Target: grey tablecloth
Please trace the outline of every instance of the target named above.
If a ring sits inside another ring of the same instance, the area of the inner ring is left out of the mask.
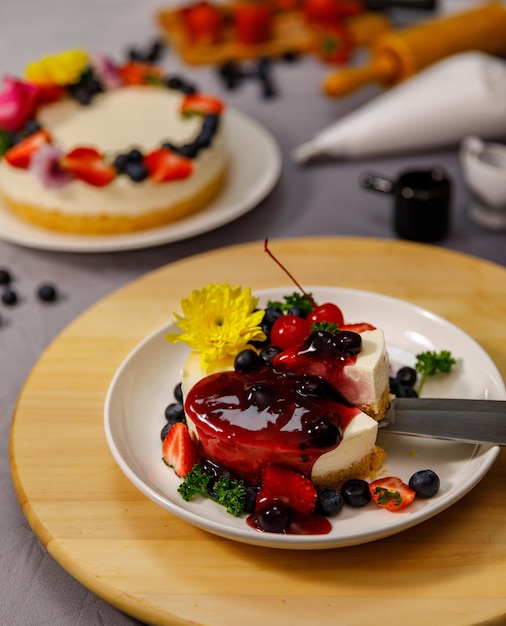
[[[267,100],[262,97],[259,83],[250,80],[233,93],[225,91],[214,68],[189,68],[182,65],[176,53],[169,50],[163,59],[165,69],[178,72],[182,70],[204,89],[222,93],[228,104],[262,123],[278,141],[284,159],[281,177],[273,192],[254,211],[219,229],[188,240],[144,250],[93,254],[41,251],[0,240],[0,267],[11,270],[20,300],[16,306],[0,305],[0,572],[0,625],[90,626],[95,624],[122,625],[138,623],[98,598],[69,576],[45,551],[32,532],[21,511],[12,486],[9,465],[9,430],[16,401],[25,379],[43,350],[74,317],[105,295],[143,273],[187,255],[245,241],[305,235],[347,235],[395,238],[391,223],[391,198],[362,190],[357,183],[360,173],[370,169],[392,177],[404,168],[440,165],[447,169],[455,184],[452,228],[449,238],[438,244],[502,264],[506,263],[506,235],[478,229],[467,217],[470,195],[464,184],[456,149],[352,163],[318,163],[300,170],[288,158],[293,148],[338,118],[377,95],[378,89],[372,86],[339,101],[322,97],[319,85],[330,69],[309,57],[294,63],[276,62],[272,72],[279,96]],[[155,0],[22,0],[2,1],[0,5],[0,74],[21,75],[25,64],[50,52],[79,47],[122,59],[130,46],[145,48],[160,34],[153,16],[165,3]],[[48,281],[55,282],[62,296],[54,305],[42,305],[33,294],[38,284]],[[396,20],[405,20],[409,12],[397,13]]]

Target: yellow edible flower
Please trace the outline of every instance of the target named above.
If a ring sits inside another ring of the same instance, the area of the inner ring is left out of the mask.
[[[267,339],[259,325],[265,313],[261,310],[255,310],[259,298],[253,297],[249,288],[243,290],[239,287],[232,288],[227,284],[209,284],[201,290],[194,290],[189,298],[182,300],[181,305],[184,317],[174,312],[176,326],[183,332],[166,334],[166,339],[170,342],[183,342],[201,355],[201,369],[203,370],[215,360],[234,355],[252,341]]]
[[[61,86],[76,83],[86,68],[89,64],[89,56],[85,51],[79,50],[70,50],[54,55],[46,56],[39,60],[28,65],[25,70],[25,78],[32,83],[41,85],[56,84]]]

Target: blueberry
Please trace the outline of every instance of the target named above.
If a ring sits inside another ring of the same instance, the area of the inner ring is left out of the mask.
[[[342,487],[341,493],[346,504],[355,508],[362,507],[369,503],[371,500],[371,496],[368,483],[364,480],[360,479],[351,479],[346,481]]]
[[[283,61],[288,63],[292,63],[299,60],[299,56],[297,52],[293,51],[287,51],[282,54],[282,59]]]
[[[204,120],[202,125],[202,129],[206,131],[214,134],[217,130],[219,125],[220,120],[220,116],[216,113],[207,114],[204,118]]]
[[[42,128],[40,124],[37,120],[34,119],[27,121],[24,127],[24,132],[28,135],[34,134],[34,133],[39,131]]]
[[[168,422],[173,425],[178,422],[185,422],[185,416],[184,409],[182,404],[177,402],[169,404],[165,409],[165,417]]]
[[[399,384],[403,386],[413,387],[417,380],[417,373],[415,369],[410,367],[401,367],[397,373],[396,378]]]
[[[133,182],[141,182],[145,180],[148,176],[148,172],[145,166],[142,162],[132,161],[129,160],[126,165],[125,172],[128,176]]]
[[[149,63],[153,63],[159,61],[164,50],[165,46],[164,42],[160,40],[155,40],[152,44],[146,55],[146,59]]]
[[[264,311],[264,315],[262,319],[262,323],[271,326],[279,317],[283,316],[283,312],[280,308],[272,306],[268,306]]]
[[[93,96],[103,91],[103,89],[102,85],[99,80],[95,78],[91,78],[91,79],[87,81],[86,85],[89,93],[92,97]]]
[[[118,154],[114,159],[113,164],[116,170],[121,173],[125,173],[127,165],[129,161],[128,154],[122,154]]]
[[[57,290],[53,285],[49,284],[43,284],[38,288],[37,293],[39,299],[45,302],[52,302],[56,300],[58,296]]]
[[[80,104],[83,106],[87,106],[91,103],[92,99],[92,94],[87,87],[83,86],[79,86],[72,90],[71,93],[72,97]]]
[[[10,283],[12,279],[10,272],[6,269],[0,269],[0,285],[6,285]]]
[[[234,89],[240,85],[244,78],[244,74],[239,64],[234,62],[228,62],[221,65],[219,69],[219,74],[224,81],[225,85],[228,89]]]
[[[317,491],[317,498],[315,506],[315,513],[329,517],[337,515],[343,507],[344,503],[344,499],[340,491],[329,488],[325,488]]]
[[[357,354],[360,352],[362,344],[362,339],[359,333],[347,330],[344,330],[337,333],[333,338],[333,342],[336,348],[341,351],[351,354]]]
[[[262,358],[252,349],[244,349],[237,354],[234,360],[234,368],[236,371],[245,372],[253,371],[257,369],[264,364]]]
[[[258,514],[258,523],[261,529],[267,532],[278,533],[283,533],[288,529],[290,522],[290,512],[288,507],[282,502],[274,502],[266,507]]]
[[[270,57],[262,57],[258,60],[257,65],[257,71],[259,76],[262,77],[266,77],[270,71],[271,67],[271,61]]]
[[[433,471],[429,469],[426,469],[415,472],[411,477],[409,481],[409,487],[415,491],[417,496],[425,499],[433,497],[439,489],[440,485],[440,480],[437,474]]]
[[[170,151],[178,152],[178,148],[174,143],[167,141],[166,141],[161,144],[161,147],[167,150],[172,150]]]
[[[211,143],[212,139],[214,135],[214,132],[203,128],[195,140],[194,143],[197,149],[208,148]]]
[[[323,397],[328,396],[331,391],[329,385],[321,378],[313,376],[301,376],[296,379],[295,390],[298,394],[304,397]]]
[[[247,393],[247,399],[251,405],[256,406],[259,410],[263,410],[269,407],[273,402],[276,396],[275,391],[270,387],[260,383],[248,385],[246,389]]]
[[[396,378],[392,377],[389,377],[389,382],[390,392],[395,395],[397,395],[399,384]]]
[[[275,357],[282,352],[282,349],[276,346],[270,345],[265,348],[260,352],[260,356],[263,361],[266,365],[270,365]]]
[[[333,339],[333,334],[327,331],[314,331],[309,335],[308,340],[308,346],[310,350],[315,350],[319,352],[325,353],[329,353],[334,350]]]
[[[14,305],[18,302],[18,298],[17,294],[14,290],[10,289],[7,289],[2,295],[2,301],[4,304],[9,306]]]
[[[168,88],[177,90],[181,90],[184,84],[184,83],[183,79],[177,76],[172,76],[166,80],[166,84]]]
[[[398,397],[402,398],[411,397],[418,397],[418,394],[414,388],[408,386],[402,385],[398,385],[397,390],[395,395]]]
[[[143,161],[143,157],[142,153],[139,149],[135,148],[133,148],[127,154],[129,163],[130,162],[136,162],[138,163]]]
[[[173,393],[175,400],[179,403],[183,404],[183,399],[182,384],[180,381],[175,387],[173,391]]]
[[[161,440],[164,441],[165,438],[168,433],[174,424],[167,422],[162,429],[160,433]]]
[[[312,444],[318,448],[327,448],[335,445],[340,442],[341,437],[338,426],[324,417],[319,417],[307,425],[307,432]]]
[[[252,513],[255,508],[257,495],[258,491],[258,488],[247,486],[246,489],[246,496],[243,508],[244,513]]]
[[[196,157],[198,153],[198,147],[195,141],[191,143],[188,143],[183,145],[178,149],[178,153],[185,157],[192,159]]]
[[[296,316],[305,319],[307,318],[307,313],[302,307],[298,306],[292,306],[287,312],[287,314]]]
[[[180,89],[184,95],[191,95],[197,93],[198,90],[197,90],[196,86],[189,83],[183,83],[183,84]]]

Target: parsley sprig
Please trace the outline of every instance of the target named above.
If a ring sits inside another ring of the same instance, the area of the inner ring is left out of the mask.
[[[444,350],[438,353],[434,351],[427,351],[416,355],[415,370],[421,375],[417,390],[419,397],[428,377],[434,375],[439,372],[444,373],[449,373],[457,361],[452,356],[450,351]]]
[[[278,308],[285,312],[291,308],[296,306],[301,308],[305,313],[309,313],[314,309],[313,303],[309,298],[302,294],[297,292],[293,292],[292,294],[283,296],[283,301],[268,301],[267,306],[271,307],[270,306]],[[311,298],[313,294],[306,294]]]
[[[190,472],[185,477],[178,489],[178,491],[184,500],[191,501],[195,495],[201,495],[209,498],[226,508],[228,513],[237,516],[243,512],[246,499],[246,488],[242,480],[230,478],[223,476],[214,481],[213,477],[205,472],[199,464],[196,464]],[[212,497],[207,489],[212,480]]]

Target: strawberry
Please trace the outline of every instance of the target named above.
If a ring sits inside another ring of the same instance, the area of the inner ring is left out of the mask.
[[[51,142],[51,138],[49,134],[46,130],[42,129],[34,133],[15,145],[5,152],[4,157],[5,159],[11,166],[23,169],[27,169],[29,167],[32,155],[39,150],[42,146]]]
[[[117,173],[115,168],[111,165],[105,162],[101,153],[94,148],[86,147],[79,147],[72,150],[63,156],[60,164],[63,169],[71,174],[76,178],[85,182],[93,186],[100,187],[107,185],[114,179]]]
[[[273,19],[273,12],[267,3],[250,0],[236,2],[233,8],[233,21],[235,32],[235,38],[239,43],[249,45],[261,43],[267,41],[271,38]]]
[[[144,164],[153,182],[160,183],[171,181],[184,179],[191,175],[193,170],[193,164],[191,160],[167,148],[162,147],[153,151],[144,157]]]
[[[347,62],[350,58],[354,48],[354,43],[349,29],[341,23],[332,23],[325,26],[318,26],[315,30],[314,34],[316,47],[316,53],[325,63],[340,64]]]
[[[176,422],[170,429],[163,441],[162,448],[162,454],[164,462],[169,466],[174,468],[176,474],[180,477],[186,476],[193,468],[198,461],[198,454],[197,447],[191,436],[187,427],[183,422]]]
[[[119,68],[119,72],[121,79],[125,85],[149,85],[162,82],[162,71],[155,65],[138,61],[130,61]]]
[[[263,509],[265,505],[275,500],[282,501],[292,509],[305,516],[309,515],[313,512],[317,497],[317,492],[312,482],[301,473],[276,466],[267,465],[263,470],[261,486],[256,501],[256,510]]]
[[[186,95],[182,101],[181,106],[181,111],[184,115],[199,114],[203,115],[214,114],[220,114],[224,108],[223,102],[218,98],[214,96],[196,93]]]
[[[371,324],[364,322],[358,323],[350,323],[344,324],[340,326],[340,330],[347,330],[352,331],[357,333],[361,333],[372,330],[376,330],[376,327]]]
[[[224,20],[222,11],[216,6],[205,1],[201,1],[193,5],[181,9],[181,14],[188,37],[192,43],[205,45],[214,44],[220,41],[223,35]]]
[[[336,23],[346,18],[360,13],[364,11],[363,4],[356,0],[305,0],[303,6],[303,13],[307,22],[311,24],[317,24],[328,25],[332,23]]]
[[[379,506],[387,509],[391,511],[399,511],[412,502],[415,498],[416,492],[400,479],[396,477],[386,477],[374,481],[370,483],[369,488],[373,501]]]

